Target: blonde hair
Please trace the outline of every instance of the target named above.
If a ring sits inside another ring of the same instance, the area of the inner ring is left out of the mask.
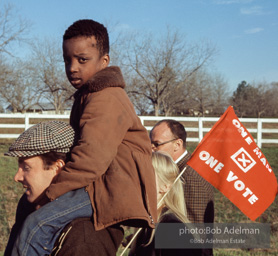
[[[164,152],[158,151],[152,153],[152,163],[156,174],[159,181],[163,184],[170,184],[170,189],[160,205],[157,206],[165,205],[169,209],[160,216],[158,216],[160,221],[163,215],[169,213],[173,213],[178,219],[184,223],[188,223],[189,221],[187,217],[187,213],[185,203],[183,187],[182,181],[180,178],[173,184],[179,174],[179,170],[177,166],[171,157],[171,156]]]
[[[185,204],[183,186],[181,178],[180,178],[175,181],[179,174],[179,170],[177,166],[173,160],[170,155],[165,152],[160,151],[152,152],[152,164],[154,168],[157,178],[161,184],[170,185],[170,189],[165,197],[162,197],[163,199],[161,203],[159,201],[157,206],[158,210],[161,206],[166,206],[167,210],[158,216],[158,222],[160,222],[163,216],[169,213],[173,213],[181,222],[185,223],[189,223],[187,216],[187,212]],[[146,244],[141,244],[141,246],[145,247],[149,246],[152,242],[154,238],[155,234],[155,229],[153,229],[150,235],[150,238]],[[140,228],[134,237],[142,230]]]

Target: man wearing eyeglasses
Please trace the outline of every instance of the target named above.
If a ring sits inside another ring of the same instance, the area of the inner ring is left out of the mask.
[[[186,167],[187,167],[183,175],[182,175],[185,182],[184,187],[185,199],[188,217],[191,222],[198,223],[210,223],[214,222],[214,193],[213,186],[204,179],[192,168],[186,165],[187,161],[190,159],[191,155],[186,148],[186,139],[187,135],[183,125],[177,121],[165,119],[158,122],[153,128],[150,133],[150,137],[153,151],[164,151],[170,154],[178,166],[181,172]]]

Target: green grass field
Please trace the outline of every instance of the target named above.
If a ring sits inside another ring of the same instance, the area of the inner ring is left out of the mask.
[[[8,144],[0,144],[0,205],[1,203],[0,212],[0,256],[2,256],[6,245],[10,230],[14,222],[16,208],[17,202],[23,192],[23,189],[21,185],[14,182],[13,177],[17,168],[17,162],[15,158],[8,157],[4,157],[2,153],[8,150]],[[274,203],[257,219],[257,222],[267,223],[271,223],[271,248],[263,250],[256,249],[256,250],[224,249],[215,249],[213,254],[217,256],[228,255],[244,256],[247,255],[278,255],[278,202],[276,198]],[[251,221],[226,198],[219,192],[215,190],[215,222],[223,223],[227,222],[232,223],[234,222],[239,223],[246,223]],[[270,147],[272,148],[263,148],[262,150],[276,175],[278,178],[278,148]],[[188,149],[192,152],[195,146],[192,146]]]

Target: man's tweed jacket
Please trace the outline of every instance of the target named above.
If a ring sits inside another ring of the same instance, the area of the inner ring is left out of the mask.
[[[192,168],[188,165],[187,168],[182,176],[184,180],[185,184],[184,185],[184,189],[185,199],[188,217],[191,222],[198,223],[212,223],[214,220],[214,190],[212,185],[210,184],[203,178]],[[184,169],[188,160],[189,160],[192,154],[188,153],[177,163],[180,171]]]

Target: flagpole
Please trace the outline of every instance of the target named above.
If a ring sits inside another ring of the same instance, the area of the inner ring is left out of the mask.
[[[171,187],[163,196],[160,200],[157,205],[158,205],[158,209],[161,203],[162,203],[164,199],[167,195],[171,189],[174,185],[179,179],[185,171],[187,167],[187,165],[180,173],[177,177],[173,183]],[[123,256],[126,251],[134,240],[139,233],[142,229],[143,228],[139,228],[130,241],[124,249],[123,252],[119,255],[122,256]]]

